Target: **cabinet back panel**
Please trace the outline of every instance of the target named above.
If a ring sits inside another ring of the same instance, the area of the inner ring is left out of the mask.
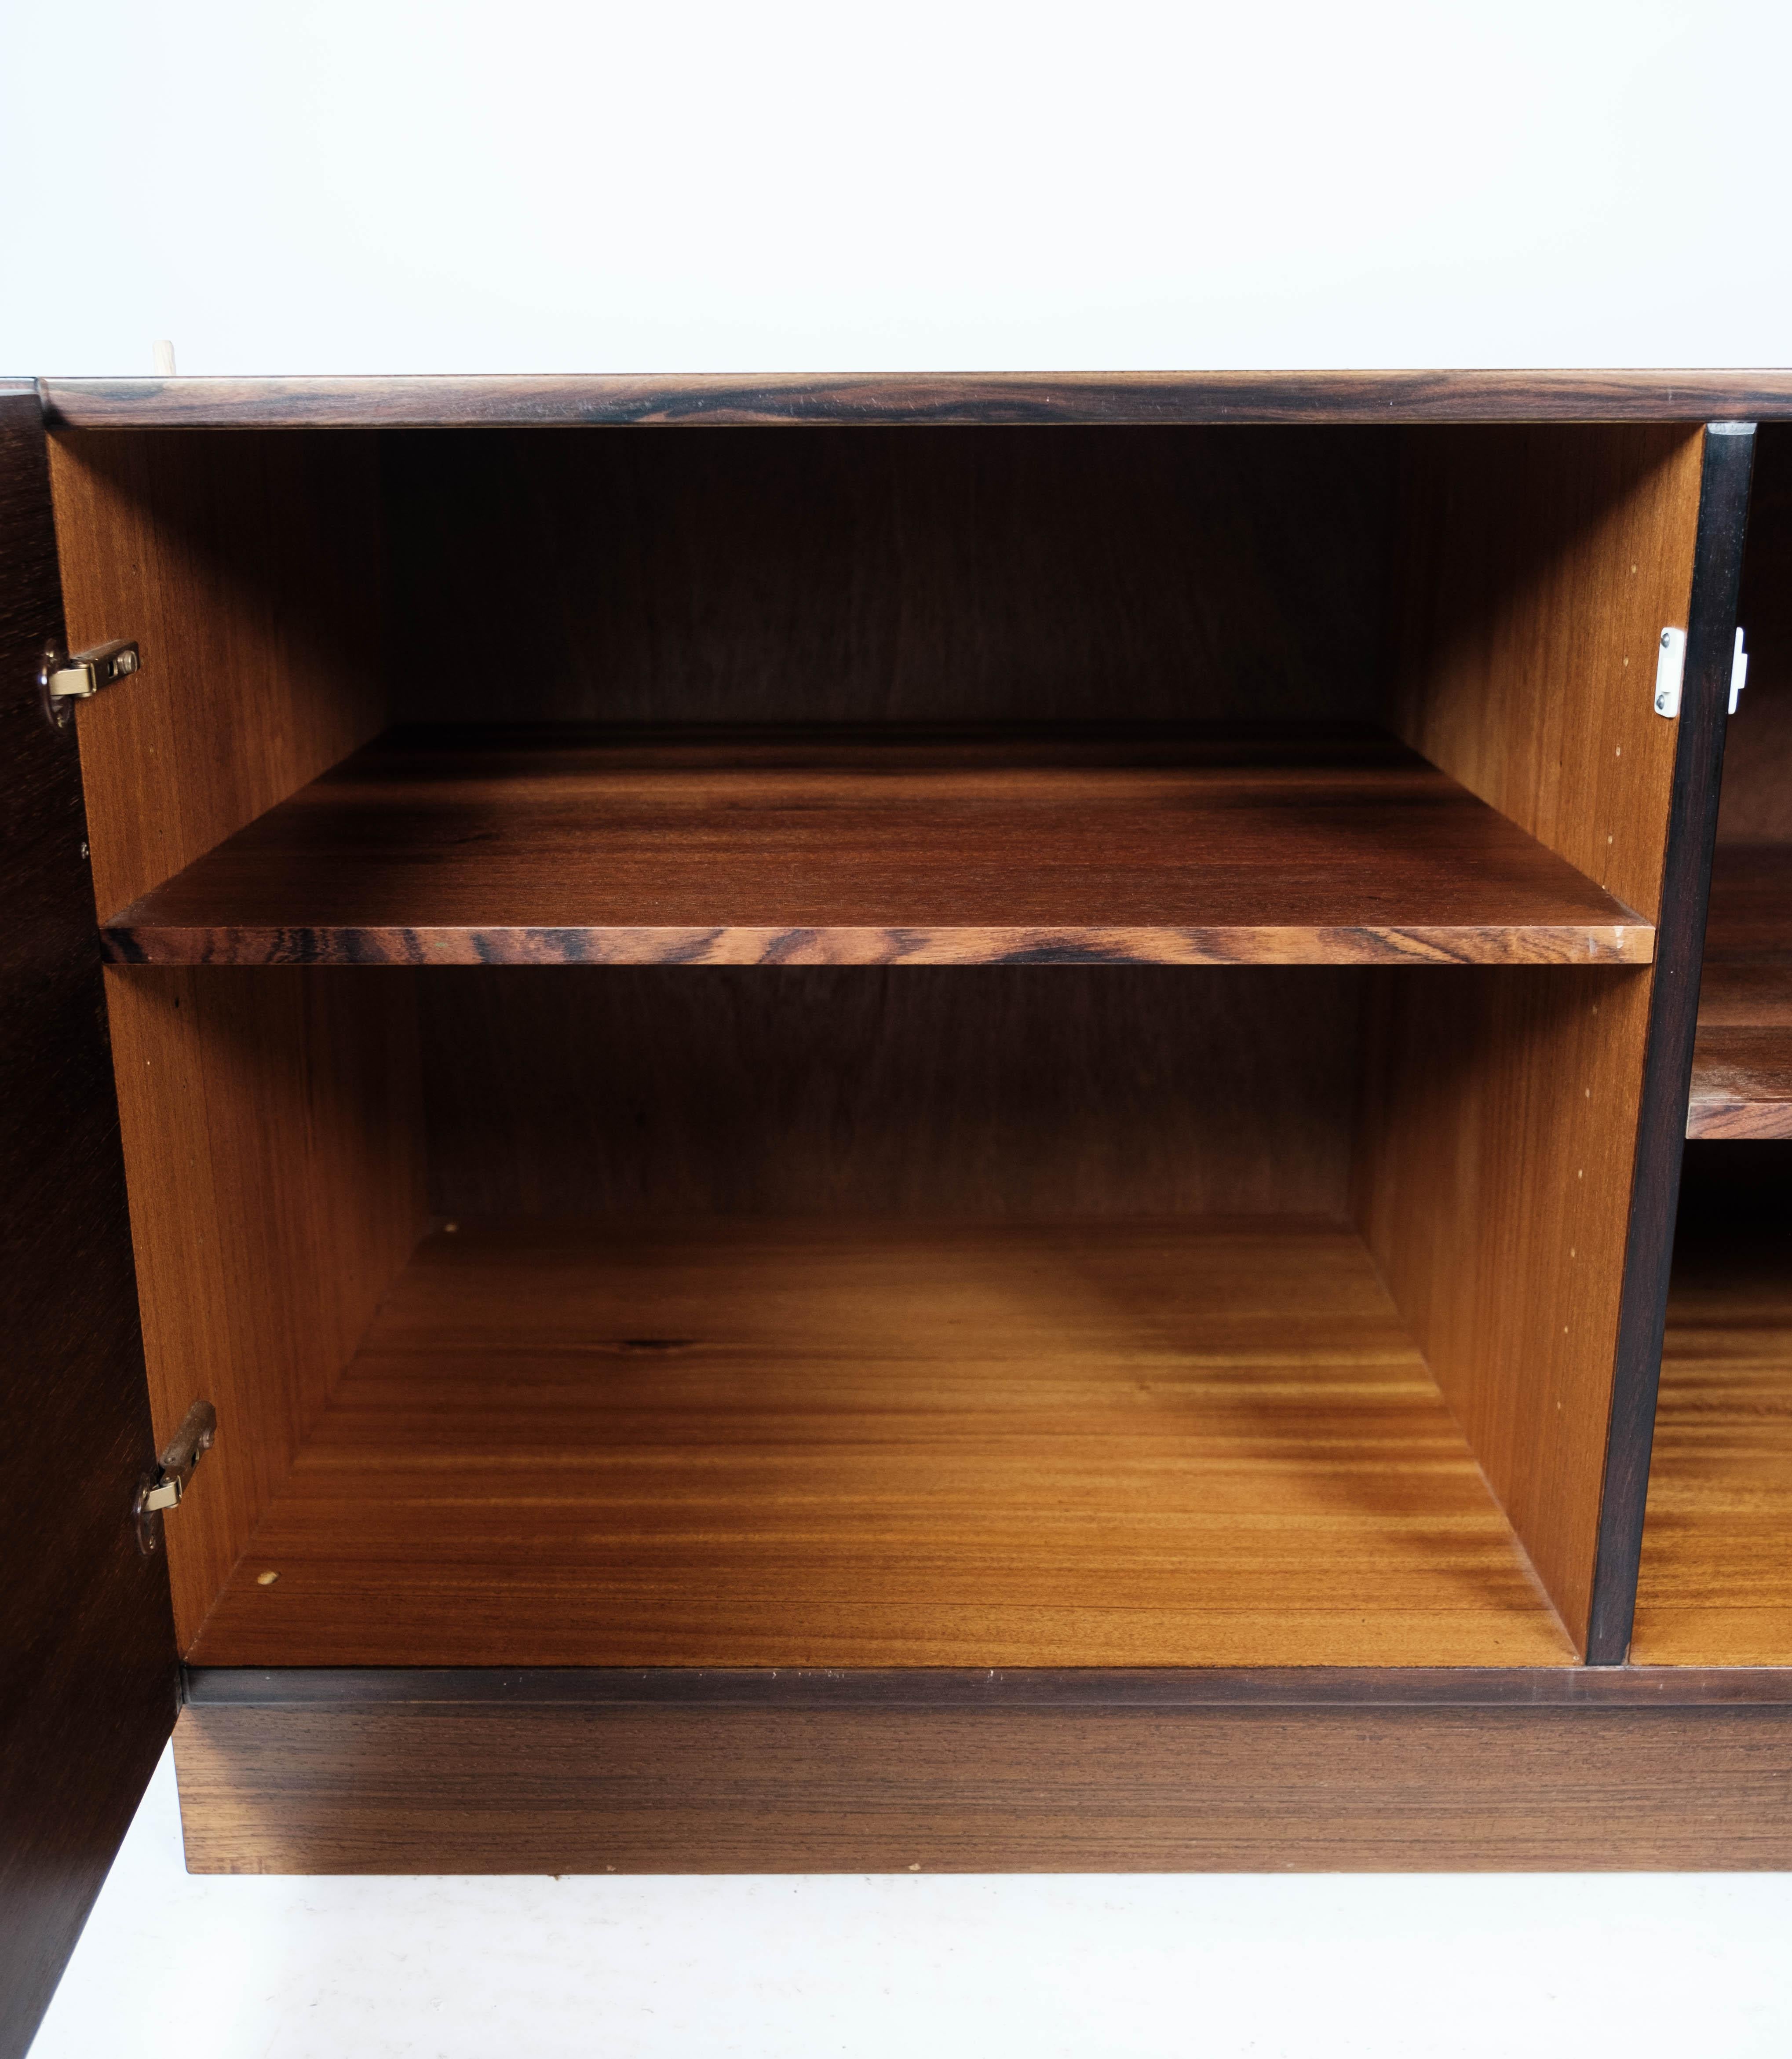
[[[380,570],[375,440],[348,435],[65,432],[51,439],[52,479],[71,648],[133,637],[141,645],[141,671],[81,710],[78,730],[98,910],[102,920],[169,878],[372,736],[384,725],[380,643]]]
[[[384,437],[397,714],[403,719],[795,721],[1332,718],[1375,720],[1382,712],[1396,444],[1386,430],[1120,428],[763,430],[711,429],[699,436],[598,431],[396,434]]]
[[[219,1434],[176,1519],[165,1524],[177,1643],[187,1649],[425,1223],[412,982],[407,974],[281,967],[219,974],[205,969],[109,968],[106,977],[152,1412],[157,1449],[167,1443],[194,1399],[211,1400],[219,1414]]]
[[[1342,1219],[1346,1212],[1364,974],[1332,969],[1077,967],[853,968],[455,968],[420,976],[434,1209],[447,1215],[850,1213],[1047,1219],[1146,1214],[1289,1213]]]
[[[1748,683],[1726,736],[1718,833],[1720,842],[1738,843],[1792,842],[1792,424],[1765,424],[1757,432],[1755,463],[1738,617],[1750,651]]]

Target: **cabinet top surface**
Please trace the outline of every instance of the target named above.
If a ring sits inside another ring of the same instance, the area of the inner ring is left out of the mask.
[[[885,424],[1257,424],[1792,419],[1792,370],[1591,370],[525,375],[42,379],[35,383],[52,425],[75,428],[186,428]]]

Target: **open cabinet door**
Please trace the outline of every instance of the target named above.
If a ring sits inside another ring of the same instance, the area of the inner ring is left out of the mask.
[[[54,731],[40,709],[35,677],[46,639],[62,634],[62,610],[41,408],[33,387],[0,383],[0,1449],[6,1455],[0,1541],[0,2059],[25,2053],[173,1722],[178,1683],[165,1555],[138,1550],[132,1503],[153,1455],[75,737]]]

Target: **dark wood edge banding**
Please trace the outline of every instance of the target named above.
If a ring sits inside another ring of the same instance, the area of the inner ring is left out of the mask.
[[[1504,927],[1117,929],[1097,930],[892,929],[428,927],[264,928],[245,925],[201,930],[136,920],[128,910],[101,931],[105,958],[116,965],[443,966],[496,965],[1142,965],[1223,966],[1231,965],[1459,966],[1499,964],[1598,966],[1647,965],[1654,954],[1654,933],[1647,924],[1511,925]]]
[[[1590,1665],[1618,1666],[1627,1658],[1632,1632],[1691,1076],[1705,930],[1717,820],[1733,648],[1754,446],[1752,424],[1712,424],[1706,436],[1686,647],[1684,679],[1656,940],[1655,971],[1645,1061],[1587,1653]]]
[[[930,373],[637,376],[413,376],[292,378],[44,379],[38,384],[50,424],[72,428],[879,424],[1257,424],[1792,419],[1792,370],[1628,370],[1599,371],[1392,371]]]
[[[1335,1707],[1614,1707],[1792,1704],[1792,1667],[1284,1668],[1253,1670],[752,1670],[491,1668],[253,1668],[199,1667],[185,1670],[184,1701],[193,1707],[552,1707],[856,1710],[1099,1710]]]

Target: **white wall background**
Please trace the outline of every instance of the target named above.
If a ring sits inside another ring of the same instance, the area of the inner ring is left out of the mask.
[[[12,0],[5,20],[0,369],[22,373],[148,373],[156,338],[173,338],[182,372],[1792,364],[1792,257],[1786,130],[1792,21],[1786,0],[1382,0],[1225,6],[909,0],[899,8],[675,0],[655,6],[466,0]],[[187,1880],[165,1765],[38,2043],[37,2059],[217,2058],[863,2053],[1402,2056],[1792,2052],[1792,1878],[338,1882]]]
[[[912,0],[881,7],[811,0],[10,0],[0,61],[10,80],[0,155],[6,225],[0,369],[24,373],[149,372],[153,340],[172,338],[185,372],[1781,364],[1792,360],[1786,135],[1792,13],[1783,0]]]

